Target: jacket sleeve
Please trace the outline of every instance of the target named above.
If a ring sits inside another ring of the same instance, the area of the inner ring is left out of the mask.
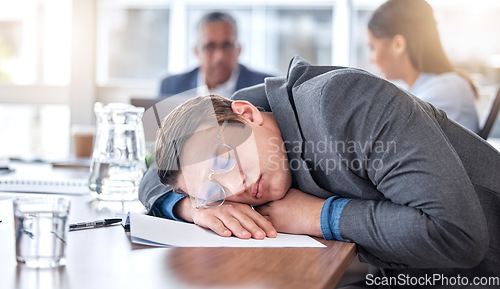
[[[370,149],[360,149],[337,152],[350,171],[373,185],[383,197],[376,199],[351,199],[342,210],[340,221],[340,233],[342,238],[356,243],[363,258],[373,265],[388,268],[402,268],[406,267],[427,268],[446,267],[450,268],[473,267],[482,260],[487,250],[488,238],[486,223],[478,198],[459,157],[436,121],[435,114],[442,113],[431,106],[405,93],[386,81],[362,71],[345,69],[332,73],[322,88],[321,101],[318,113],[328,134],[336,140],[370,145]]]
[[[139,198],[141,202],[147,209],[147,214],[175,220],[181,220],[175,216],[173,212],[174,207],[178,202],[184,198],[184,196],[173,192],[170,187],[162,184],[158,176],[158,171],[155,165],[148,169],[140,183],[139,190]]]
[[[158,97],[164,97],[168,95],[169,81],[169,76],[168,76],[164,78],[160,81],[160,84],[158,93]]]

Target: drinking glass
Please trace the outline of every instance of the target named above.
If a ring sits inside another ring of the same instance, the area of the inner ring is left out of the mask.
[[[66,264],[66,237],[68,232],[69,226],[67,221],[70,207],[70,201],[64,198],[60,197],[51,198],[47,197],[37,197],[35,198],[20,198],[13,201],[15,223],[16,245],[16,258],[18,263],[23,264],[29,267],[40,268],[48,268],[62,266]]]

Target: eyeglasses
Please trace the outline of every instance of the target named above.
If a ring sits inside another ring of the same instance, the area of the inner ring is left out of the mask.
[[[212,151],[209,158],[209,173],[207,179],[202,184],[196,193],[194,197],[190,196],[195,202],[195,208],[213,208],[221,206],[224,202],[227,195],[225,189],[217,181],[212,179],[213,174],[223,174],[232,170],[235,166],[237,162],[234,150],[230,146],[223,143],[221,139],[221,135],[227,124],[227,120],[222,123],[221,129],[215,139],[214,147],[209,151]]]
[[[236,51],[235,50],[238,46],[238,44],[234,42],[225,42],[221,44],[217,44],[212,42],[209,43],[201,46],[202,51],[206,53],[211,54],[215,52],[218,49],[225,53],[232,52]]]

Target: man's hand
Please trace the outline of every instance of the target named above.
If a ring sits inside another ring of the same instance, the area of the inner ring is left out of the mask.
[[[277,236],[276,230],[268,220],[250,206],[245,204],[227,201],[221,206],[216,208],[196,209],[192,207],[190,198],[185,198],[176,205],[176,215],[185,220],[196,224],[202,227],[210,229],[219,235],[226,237],[233,235],[243,239],[248,239],[252,237],[256,239],[262,239],[266,237],[273,238]]]
[[[297,234],[306,234],[308,235],[322,237],[320,221],[321,210],[323,205],[326,200],[304,193],[296,189],[290,189],[282,199],[270,202],[262,206],[256,207],[257,211],[267,218],[278,232]]]

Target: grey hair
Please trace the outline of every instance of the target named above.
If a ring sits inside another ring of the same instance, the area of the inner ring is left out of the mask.
[[[202,17],[199,21],[197,25],[198,39],[200,38],[201,32],[202,27],[206,24],[220,21],[228,23],[231,25],[236,39],[238,38],[238,29],[237,24],[234,18],[229,14],[224,12],[216,11],[215,12],[211,12],[204,15]]]

